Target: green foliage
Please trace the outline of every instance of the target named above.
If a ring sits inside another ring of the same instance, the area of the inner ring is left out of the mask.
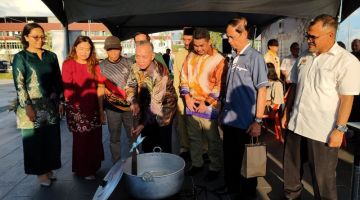
[[[178,52],[180,48],[184,48],[184,45],[173,44],[172,47],[172,52]]]
[[[45,49],[52,51],[52,36],[51,32],[47,32],[45,33],[46,37],[46,41],[44,46],[42,47]]]
[[[12,74],[13,73],[0,73],[0,80],[5,79],[13,79]]]
[[[218,32],[214,32],[210,31],[210,38],[212,42],[212,46],[218,50],[222,52],[222,33]]]

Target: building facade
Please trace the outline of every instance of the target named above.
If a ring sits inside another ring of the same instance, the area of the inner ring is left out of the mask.
[[[37,22],[44,28],[47,40],[44,48],[55,52],[58,56],[60,64],[66,59],[68,52],[66,52],[66,44],[64,28],[60,22],[54,17],[4,17],[0,19],[0,61],[3,60],[11,65],[14,55],[23,49],[20,39],[22,30],[26,23]],[[111,34],[107,28],[101,23],[96,23],[89,21],[88,22],[76,23],[70,24],[68,28],[69,31],[70,47],[78,35],[86,35],[90,37],[94,43],[97,55],[100,60],[106,58],[106,52],[103,48],[105,38],[111,35]],[[172,40],[173,35],[178,35],[181,31],[169,32],[163,32],[150,34],[151,40],[154,46],[155,52],[165,53],[166,49],[168,48],[172,49],[173,43],[178,43],[183,41]],[[132,38],[128,40],[122,41],[122,55],[129,57],[135,54],[135,45]]]

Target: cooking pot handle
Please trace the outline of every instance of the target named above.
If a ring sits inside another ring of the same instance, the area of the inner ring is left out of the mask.
[[[153,152],[156,153],[161,153],[162,151],[161,147],[157,146],[153,148]]]
[[[152,173],[148,172],[145,172],[142,176],[142,180],[145,182],[150,182],[154,181],[153,178],[153,177]]]

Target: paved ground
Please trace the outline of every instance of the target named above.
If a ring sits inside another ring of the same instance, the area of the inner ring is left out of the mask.
[[[11,80],[0,80],[0,112],[7,110],[10,103],[16,96],[15,90],[13,85],[13,81]]]
[[[29,199],[42,200],[86,200],[91,199],[101,181],[111,166],[110,155],[108,145],[108,134],[106,125],[103,128],[104,132],[103,139],[105,154],[105,159],[95,181],[87,181],[73,175],[71,168],[72,138],[67,129],[65,121],[61,122],[62,138],[62,168],[57,171],[58,179],[50,188],[42,188],[38,185],[36,177],[24,174],[23,165],[23,158],[21,138],[18,130],[16,130],[15,116],[13,112],[8,112],[4,110],[0,112],[0,199],[9,200],[25,200]],[[268,146],[268,167],[267,176],[263,178],[259,178],[258,191],[258,199],[281,199],[283,179],[282,176],[282,152],[283,146],[279,143],[275,141],[272,134],[267,133],[262,136],[262,140],[266,142]],[[193,178],[186,176],[182,192],[168,199],[215,199],[230,199],[225,195],[216,195],[212,190],[224,185],[221,179],[211,183],[206,183],[201,180],[206,171]],[[339,163],[337,172],[338,176],[337,185],[339,200],[346,200],[350,199],[352,164],[353,157],[349,150],[341,149],[339,157]],[[0,83],[0,107],[6,106],[6,102],[15,96],[12,83]],[[305,169],[305,179],[304,183],[303,199],[309,200],[313,199],[312,194],[313,194],[308,169]],[[130,199],[123,182],[120,182],[110,199]],[[193,197],[193,188],[195,188],[196,198]]]

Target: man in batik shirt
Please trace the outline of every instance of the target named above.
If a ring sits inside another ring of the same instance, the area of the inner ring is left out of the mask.
[[[202,170],[203,164],[202,154],[203,152],[203,133],[208,141],[208,154],[211,162],[209,165],[209,171],[204,180],[211,181],[216,179],[221,169],[221,160],[222,148],[220,136],[218,130],[217,118],[219,110],[218,105],[223,71],[225,64],[225,58],[216,50],[211,47],[210,35],[207,29],[202,28],[198,28],[194,30],[193,38],[194,50],[190,52],[183,66],[181,74],[180,94],[184,97],[186,106],[187,123],[186,123],[190,141],[190,151],[192,163],[192,167],[188,173],[190,175],[194,175]]]
[[[148,40],[137,44],[135,57],[136,62],[132,67],[126,88],[127,100],[132,104],[130,107],[134,116],[139,116],[139,125],[136,126],[132,133],[134,135],[142,134],[142,135],[147,137],[142,144],[143,152],[152,152],[155,146],[160,146],[164,152],[171,152],[172,119],[176,110],[177,99],[172,80],[166,67],[160,63],[154,60],[155,55],[152,44]]]

